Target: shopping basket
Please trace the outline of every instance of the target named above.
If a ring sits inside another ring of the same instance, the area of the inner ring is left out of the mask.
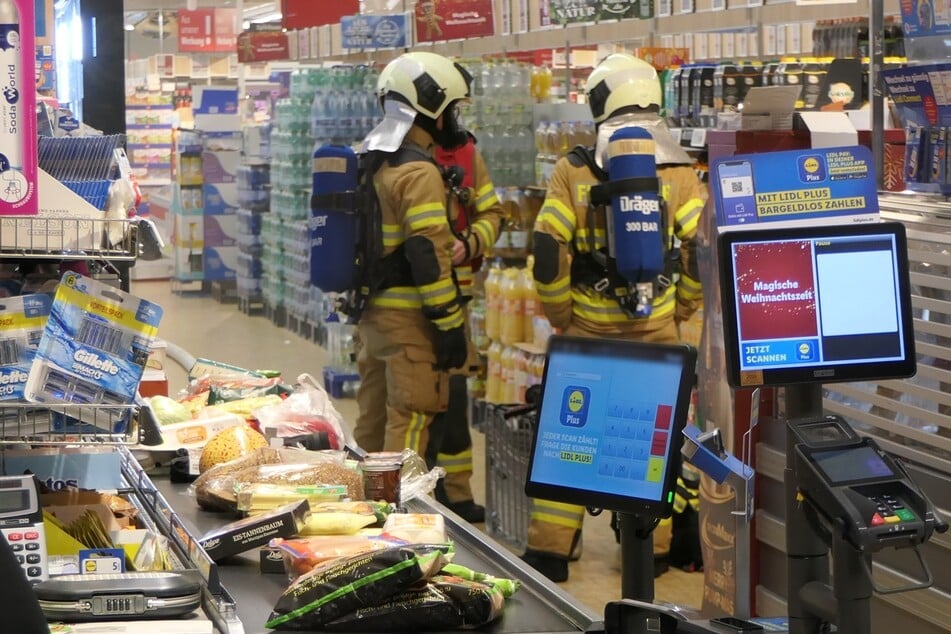
[[[512,413],[510,407],[495,405],[487,405],[484,425],[486,466],[486,532],[493,538],[519,550],[526,548],[530,509],[530,500],[525,494],[524,489],[535,423],[535,411]]]

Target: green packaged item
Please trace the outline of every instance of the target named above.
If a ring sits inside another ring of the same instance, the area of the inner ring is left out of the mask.
[[[432,576],[444,566],[452,552],[451,545],[414,545],[389,548],[375,552],[329,561],[297,579],[283,594],[275,605],[265,627],[279,630],[308,631],[322,629],[327,623],[369,605],[377,605]]]

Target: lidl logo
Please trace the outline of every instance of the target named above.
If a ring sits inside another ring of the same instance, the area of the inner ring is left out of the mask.
[[[590,389],[583,387],[570,386],[565,389],[561,411],[561,423],[566,426],[577,427],[583,427],[586,423],[590,399]]]
[[[799,343],[797,346],[797,357],[799,361],[814,361],[816,358],[814,342],[805,341]]]
[[[805,183],[811,183],[820,182],[826,179],[826,172],[823,158],[821,156],[813,155],[798,158],[800,180]]]

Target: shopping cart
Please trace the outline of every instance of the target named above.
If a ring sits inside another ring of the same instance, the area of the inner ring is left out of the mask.
[[[486,532],[495,539],[504,543],[517,550],[526,548],[530,509],[530,499],[525,495],[524,488],[534,431],[536,414],[533,407],[487,405],[484,425],[486,466]]]

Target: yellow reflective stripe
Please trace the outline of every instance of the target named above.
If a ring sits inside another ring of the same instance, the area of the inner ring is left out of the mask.
[[[391,224],[381,224],[383,247],[397,247],[402,241],[403,234],[400,226]]]
[[[553,199],[547,199],[536,220],[536,225],[546,223],[552,226],[561,236],[566,241],[570,240],[576,224],[576,217],[573,211],[566,205],[560,201],[552,198]]]
[[[370,299],[371,305],[375,306],[393,308],[407,308],[418,309],[422,308],[422,299],[418,290],[414,287],[392,287],[380,291]]]
[[[675,232],[678,237],[693,235],[697,229],[703,205],[703,202],[698,198],[693,198],[683,205],[675,214]]]
[[[588,241],[589,230],[586,228],[579,228],[575,235],[575,244],[579,251],[584,252],[590,252],[590,247]],[[606,231],[603,229],[595,228],[593,232],[595,239],[595,247],[598,249],[606,245]]]
[[[530,515],[531,519],[557,525],[580,530],[582,526],[585,512],[584,507],[573,505],[559,503],[543,500],[534,499],[532,509]]]
[[[480,199],[491,193],[492,194],[496,193],[495,192],[494,184],[490,182],[485,184],[480,188],[476,191],[476,195],[477,199]]]
[[[446,278],[435,283],[418,287],[423,302],[428,305],[433,306],[448,304],[455,299],[456,291],[455,286],[451,278]]]
[[[458,286],[463,287],[463,286],[467,287],[472,285],[474,281],[474,275],[470,266],[464,265],[454,269],[456,273],[456,279]]]
[[[436,459],[437,465],[442,467],[448,473],[461,473],[473,471],[473,458],[471,450],[465,450],[457,454],[446,454],[438,453]]]
[[[580,290],[572,289],[573,313],[590,321],[605,323],[624,323],[632,321],[613,298],[592,295]],[[646,323],[652,320],[669,316],[676,310],[675,300],[676,292],[672,285],[667,291],[654,299],[652,304],[653,308],[650,317],[637,320]]]
[[[434,319],[432,321],[439,330],[447,331],[464,325],[464,318],[462,310],[458,310],[454,313],[445,317]]]
[[[475,203],[475,208],[477,212],[483,212],[495,205],[499,204],[499,200],[494,191],[490,191],[489,193],[479,197]]]
[[[702,287],[700,282],[682,273],[678,281],[678,291],[683,298],[694,299],[698,299],[702,297]]]
[[[472,231],[476,233],[481,242],[484,247],[490,246],[494,244],[496,240],[494,233],[494,223],[487,220],[479,220],[472,225]]]
[[[567,276],[550,284],[544,284],[536,281],[536,288],[540,301],[547,303],[552,303],[565,301],[569,299],[571,293],[570,280]]]
[[[441,203],[428,203],[410,208],[406,214],[406,220],[413,231],[418,231],[424,228],[438,225],[446,222],[445,213],[445,206]]]
[[[421,442],[421,435],[426,426],[427,418],[425,414],[418,412],[411,412],[409,424],[405,437],[405,447],[413,450],[419,453],[422,451]]]

